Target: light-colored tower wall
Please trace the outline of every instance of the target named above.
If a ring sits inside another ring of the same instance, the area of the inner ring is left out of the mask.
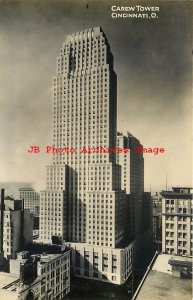
[[[67,202],[66,195],[68,188],[66,182],[66,178],[68,175],[68,169],[66,165],[52,166],[47,166],[47,185],[45,191],[41,191],[40,196],[40,239],[46,242],[51,242],[52,236],[56,235],[63,239],[67,239],[68,230],[67,229],[68,218],[67,207]]]
[[[141,199],[142,196],[144,192],[144,162],[143,153],[137,153],[136,148],[137,147],[142,147],[142,146],[139,141],[139,140],[129,133],[128,132],[126,136],[121,133],[117,133],[117,147],[122,148],[128,148],[130,152],[126,153],[122,152],[117,154],[117,162],[121,167],[121,188],[126,191],[127,194],[131,194],[132,195],[137,199]]]
[[[66,203],[68,203],[68,230],[67,237],[69,241],[73,241],[86,242],[88,233],[86,229],[87,223],[87,218],[86,213],[89,203],[87,192],[91,192],[92,177],[95,183],[99,181],[99,186],[95,187],[96,192],[104,193],[120,189],[120,175],[116,165],[116,155],[107,153],[95,153],[89,154],[80,152],[83,146],[94,148],[100,146],[105,147],[116,148],[117,99],[117,80],[116,75],[113,69],[113,57],[110,51],[110,47],[106,38],[100,27],[97,27],[67,36],[64,43],[57,60],[56,74],[53,80],[53,146],[61,148],[67,147],[72,148],[76,148],[76,152],[60,153],[53,153],[53,167],[57,168],[59,166],[65,164],[69,166],[68,181],[68,192],[66,195]],[[44,193],[44,199],[41,203],[41,209],[44,213],[44,204],[47,200],[47,205],[52,203]],[[42,240],[45,230],[44,221],[40,221],[42,234],[39,234]],[[93,174],[89,176],[89,169],[91,165],[96,165],[97,170],[93,169]],[[45,217],[41,213],[41,220]]]
[[[123,249],[119,248],[115,248],[96,246],[91,246],[87,244],[81,243],[75,243],[71,244],[72,248],[72,262],[71,260],[72,269],[76,276],[91,278],[102,281],[107,281],[116,284],[123,284],[127,280],[130,275],[132,271],[133,266],[134,244],[129,245]]]
[[[121,190],[121,168],[116,162],[116,154],[95,152],[90,154],[80,152],[84,149],[100,147],[107,148],[116,148],[117,98],[117,78],[113,68],[113,59],[108,42],[101,28],[97,27],[67,36],[57,59],[56,75],[53,80],[53,147],[64,149],[64,153],[58,153],[54,149],[53,160],[53,165],[47,168],[47,189],[41,193],[40,213],[40,239],[44,242],[50,242],[52,235],[58,235],[67,241],[67,245],[72,249],[73,255],[72,270],[76,276],[91,277],[95,279],[109,281],[120,285],[126,281],[132,270],[133,244],[128,246],[125,239],[126,219],[126,202],[125,191]],[[63,208],[61,216],[56,209],[59,203]],[[94,260],[92,265],[88,263],[88,256]],[[80,248],[82,252],[82,260],[78,254]],[[80,264],[76,267],[75,259],[79,260]],[[63,224],[59,221],[62,214]],[[77,149],[71,152],[68,148]],[[65,168],[62,176],[61,168]],[[103,274],[99,274],[102,270]]]
[[[116,147],[116,138],[116,76],[114,72],[112,63],[113,59],[105,36],[99,27],[67,36],[57,62],[57,74],[54,79],[54,145],[61,147],[73,147],[77,149],[77,153],[69,153],[62,155],[54,154],[54,164],[58,164],[65,163],[71,167],[69,174],[69,223],[68,234],[69,240],[86,242],[86,193],[89,181],[88,174],[88,165],[98,163],[106,163],[115,161],[115,156],[107,154],[80,154],[79,151],[84,145],[87,147],[96,147],[101,145],[105,147]]]

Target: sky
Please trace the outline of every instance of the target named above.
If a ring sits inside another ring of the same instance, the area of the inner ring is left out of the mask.
[[[32,155],[27,152],[29,145],[38,145],[43,149],[48,145],[52,145],[52,79],[56,69],[56,59],[59,53],[66,35],[92,27],[101,26],[107,37],[114,57],[114,68],[118,78],[118,120],[117,129],[124,133],[128,131],[138,138],[144,147],[160,147],[165,148],[165,153],[156,156],[151,154],[144,154],[145,164],[145,190],[159,191],[166,188],[166,173],[168,187],[175,186],[192,186],[192,150],[191,141],[192,137],[191,66],[191,29],[192,7],[189,1],[99,1],[65,1],[34,1],[0,1],[0,119],[0,182],[30,182],[39,190],[45,188],[45,179],[46,170],[45,166],[52,163],[52,156],[43,152]],[[139,5],[146,7],[159,6],[158,18],[148,19],[112,18],[111,5],[127,7]]]

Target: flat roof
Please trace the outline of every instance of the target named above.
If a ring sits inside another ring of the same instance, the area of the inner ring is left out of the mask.
[[[172,299],[179,300],[192,300],[192,279],[184,279],[180,278],[172,277],[171,271],[171,267],[168,263],[169,259],[174,258],[174,256],[162,254],[157,257],[152,269],[148,274],[136,298],[134,299],[141,300],[174,300]]]
[[[10,274],[11,273],[0,272],[0,289],[4,288],[9,285],[11,285],[15,282],[18,282],[19,278],[20,277]]]
[[[136,299],[139,300],[173,300],[173,299],[178,300],[191,300],[192,298],[192,283],[191,279],[184,279],[172,277],[171,275],[157,271],[155,271],[151,270],[148,275]]]
[[[175,200],[180,199],[184,200],[182,199],[187,199],[191,200],[192,198],[193,193],[192,195],[192,193],[182,193],[174,191],[163,191],[159,193],[161,194],[161,196],[167,199],[171,199]]]
[[[35,242],[33,243],[28,245],[25,250],[29,251],[30,255],[36,254],[40,254],[44,253],[49,254],[61,254],[70,250],[66,248],[65,247],[64,249],[62,245],[50,244],[45,244],[37,242]]]
[[[40,258],[40,263],[43,264],[41,263],[46,263],[56,259],[62,255],[64,254],[62,253],[58,254],[48,254],[44,255],[42,254]]]

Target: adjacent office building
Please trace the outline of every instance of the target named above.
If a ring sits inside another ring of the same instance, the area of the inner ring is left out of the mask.
[[[29,251],[24,251],[17,253],[16,259],[10,259],[10,273],[6,273],[0,272],[0,299],[26,300],[31,299],[42,300],[63,299],[70,291],[70,251],[65,249],[61,251],[58,247],[54,245],[45,247],[43,247],[46,252],[42,251],[42,245],[36,245],[41,252],[31,254]]]
[[[117,147],[121,149],[129,149],[129,153],[119,152],[118,152],[116,157],[117,161],[118,164],[122,167],[121,188],[126,191],[127,194],[136,195],[138,195],[140,199],[141,198],[144,191],[144,162],[143,153],[137,153],[136,148],[137,147],[143,147],[138,139],[128,132],[126,135],[122,135],[124,134],[118,132],[117,135]]]
[[[24,203],[24,207],[25,209],[29,209],[31,213],[33,213],[35,215],[39,215],[39,211],[40,201],[39,193],[38,193],[32,188],[19,188],[19,197]]]
[[[193,189],[185,187],[173,187],[171,191],[162,191],[161,194],[163,198],[162,201],[162,250],[164,253],[180,255],[187,256],[193,256],[193,221],[192,217],[193,213],[193,204],[192,193]]]
[[[143,220],[143,212],[144,174],[144,162],[143,153],[138,154],[135,147],[142,147],[139,140],[132,135],[131,133],[127,132],[127,135],[122,135],[124,134],[117,132],[117,147],[121,149],[129,149],[128,153],[121,152],[117,154],[117,162],[121,167],[121,189],[125,190],[127,195],[128,214],[127,219],[128,231],[130,239],[137,238],[142,232],[144,227]]]
[[[156,242],[161,242],[162,238],[162,215],[159,213],[154,213],[152,217],[152,226],[153,236],[153,240]]]
[[[153,207],[157,208],[158,206],[158,208],[162,206],[162,198],[158,192],[156,192],[152,195]]]
[[[152,232],[153,234],[152,227],[152,202],[151,193],[149,192],[145,192],[143,193],[142,204],[142,228],[141,230],[142,234],[149,232],[149,236],[151,240],[152,238]]]
[[[29,210],[22,209],[22,202],[19,200],[15,200],[9,196],[2,199],[1,206],[1,216],[2,214],[1,223],[1,227],[2,231],[1,236],[1,251],[7,259],[15,257],[17,251],[21,249],[31,243],[33,238],[33,220]]]
[[[162,198],[158,192],[155,192],[153,196],[152,197],[152,221],[153,239],[156,244],[157,244],[158,248],[158,249],[162,249],[158,247],[161,245],[162,237]]]

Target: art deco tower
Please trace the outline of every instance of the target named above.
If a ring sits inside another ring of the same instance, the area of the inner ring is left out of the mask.
[[[50,242],[53,235],[59,236],[66,241],[92,247],[107,247],[111,249],[121,246],[124,239],[125,227],[125,192],[121,190],[121,171],[120,166],[116,164],[116,154],[110,153],[81,153],[82,146],[89,148],[103,147],[116,148],[117,99],[117,78],[113,68],[113,57],[106,37],[100,26],[67,36],[57,59],[57,66],[53,84],[53,146],[58,148],[76,148],[76,152],[58,153],[53,154],[53,165],[47,167],[47,189],[41,193],[40,213],[40,239],[44,242]],[[128,274],[119,268],[119,282],[122,282],[121,273]],[[84,271],[81,270],[80,275],[84,275]],[[119,251],[119,256],[124,252]]]
[[[89,227],[86,227],[95,215],[97,219],[103,210],[105,219],[105,214],[109,214],[109,209],[118,204],[110,202],[110,193],[113,191],[112,199],[120,188],[119,167],[115,165],[116,159],[115,154],[109,154],[91,153],[93,154],[80,153],[83,146],[90,147],[96,147],[100,146],[107,147],[116,148],[117,87],[116,75],[113,69],[113,59],[107,39],[99,27],[67,36],[57,59],[57,66],[56,73],[53,84],[53,111],[54,115],[53,126],[53,145],[60,148],[67,147],[72,147],[76,148],[76,152],[70,153],[55,153],[53,159],[53,166],[48,167],[47,174],[47,193],[42,193],[42,197],[48,200],[41,201],[42,212],[47,212],[49,230],[45,226],[45,215],[41,218],[42,236],[43,240],[46,231],[48,233],[45,239],[49,240],[52,234],[59,234],[64,238],[71,241],[91,242],[102,243],[102,241],[99,237],[100,233],[94,237],[90,232]],[[108,239],[108,243],[115,246],[116,240],[120,238],[120,231],[115,238]],[[95,201],[100,205],[106,205],[95,211],[94,206]],[[61,209],[61,215],[58,215],[58,211],[53,212],[56,207]],[[65,204],[62,203],[63,191],[65,192]],[[62,213],[66,213],[66,217],[62,220]],[[107,239],[106,233],[104,229],[104,238]],[[67,175],[67,183],[65,188],[65,179]],[[49,191],[53,191],[52,196]],[[61,227],[59,232],[57,232],[59,227]],[[107,212],[105,210],[107,204]]]

